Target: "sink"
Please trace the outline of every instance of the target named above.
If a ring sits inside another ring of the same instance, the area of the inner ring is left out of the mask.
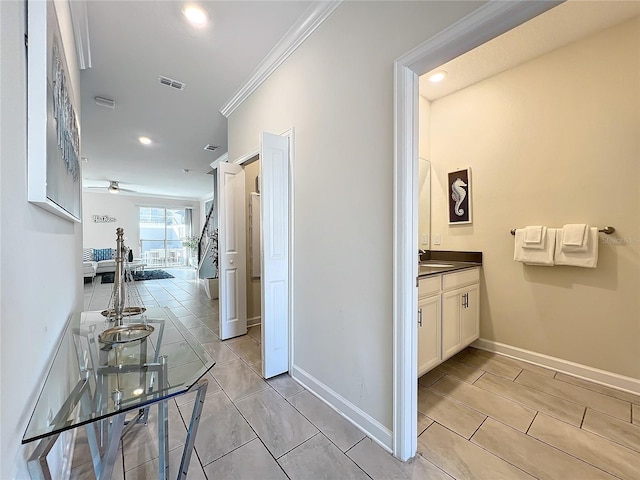
[[[421,267],[440,268],[447,268],[455,266],[451,264],[439,263],[421,263],[420,265]]]

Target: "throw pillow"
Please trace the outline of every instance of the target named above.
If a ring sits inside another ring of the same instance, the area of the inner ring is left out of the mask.
[[[112,258],[112,249],[110,248],[107,248],[103,249],[94,249],[94,258],[93,256],[94,261],[97,261],[108,260]]]
[[[87,261],[92,261],[94,257],[94,252],[92,248],[84,248],[83,251],[83,262]]]

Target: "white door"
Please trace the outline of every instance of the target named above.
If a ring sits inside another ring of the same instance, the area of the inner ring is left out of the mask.
[[[289,224],[289,141],[287,137],[266,133],[261,136],[260,160],[261,178],[262,268],[262,289],[261,293],[262,303],[262,361],[264,378],[269,378],[288,371],[289,307],[289,271],[288,266]]]
[[[227,163],[220,163],[217,170],[218,179],[219,214],[218,212],[219,238],[218,254],[219,260],[219,332],[222,340],[245,334],[247,330],[246,307],[246,244],[245,221],[245,177],[243,168],[238,165]]]

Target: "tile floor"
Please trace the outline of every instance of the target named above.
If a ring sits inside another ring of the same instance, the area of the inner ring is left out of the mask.
[[[208,377],[210,382],[188,477],[195,480],[346,479],[531,479],[640,479],[640,396],[614,390],[543,368],[471,348],[467,349],[419,379],[418,420],[418,456],[406,463],[399,462],[285,374],[266,381],[260,377],[260,327],[250,328],[247,335],[222,342],[218,337],[218,303],[209,299],[195,280],[194,270],[166,269],[176,278],[135,283],[146,305],[168,305],[217,361]],[[155,412],[152,408],[149,424],[136,426],[124,437],[113,479],[140,480],[157,478],[157,450]],[[171,478],[175,478],[194,397],[188,394],[169,402]],[[93,478],[86,438],[80,428],[76,441],[72,479]],[[109,300],[111,285],[102,285],[98,277],[94,283],[85,285],[85,309],[103,309]]]

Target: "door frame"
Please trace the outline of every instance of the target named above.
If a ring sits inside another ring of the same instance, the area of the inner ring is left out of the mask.
[[[418,264],[416,240],[418,236],[418,120],[419,76],[457,57],[556,6],[563,1],[512,1],[492,0],[397,59],[394,63],[394,180],[393,199],[394,203],[393,240],[393,422],[392,445],[393,454],[401,460],[406,461],[415,455],[417,450],[417,323],[415,316],[417,305],[417,284]]]
[[[295,129],[292,127],[279,135],[288,139],[289,149],[289,166],[288,184],[289,200],[288,223],[289,230],[288,235],[288,256],[287,261],[288,267],[289,283],[287,295],[288,320],[288,338],[286,339],[288,346],[288,370],[291,371],[294,361],[294,295],[294,229],[294,204],[295,194],[294,189],[295,141]],[[259,156],[260,148],[259,147],[235,159],[232,163],[242,165],[251,161]],[[262,247],[262,240],[263,230],[261,229],[260,234]],[[261,312],[261,326],[263,319],[263,312]],[[261,342],[261,350],[264,348]],[[259,157],[257,161],[262,161]],[[261,296],[263,294],[261,286]]]

